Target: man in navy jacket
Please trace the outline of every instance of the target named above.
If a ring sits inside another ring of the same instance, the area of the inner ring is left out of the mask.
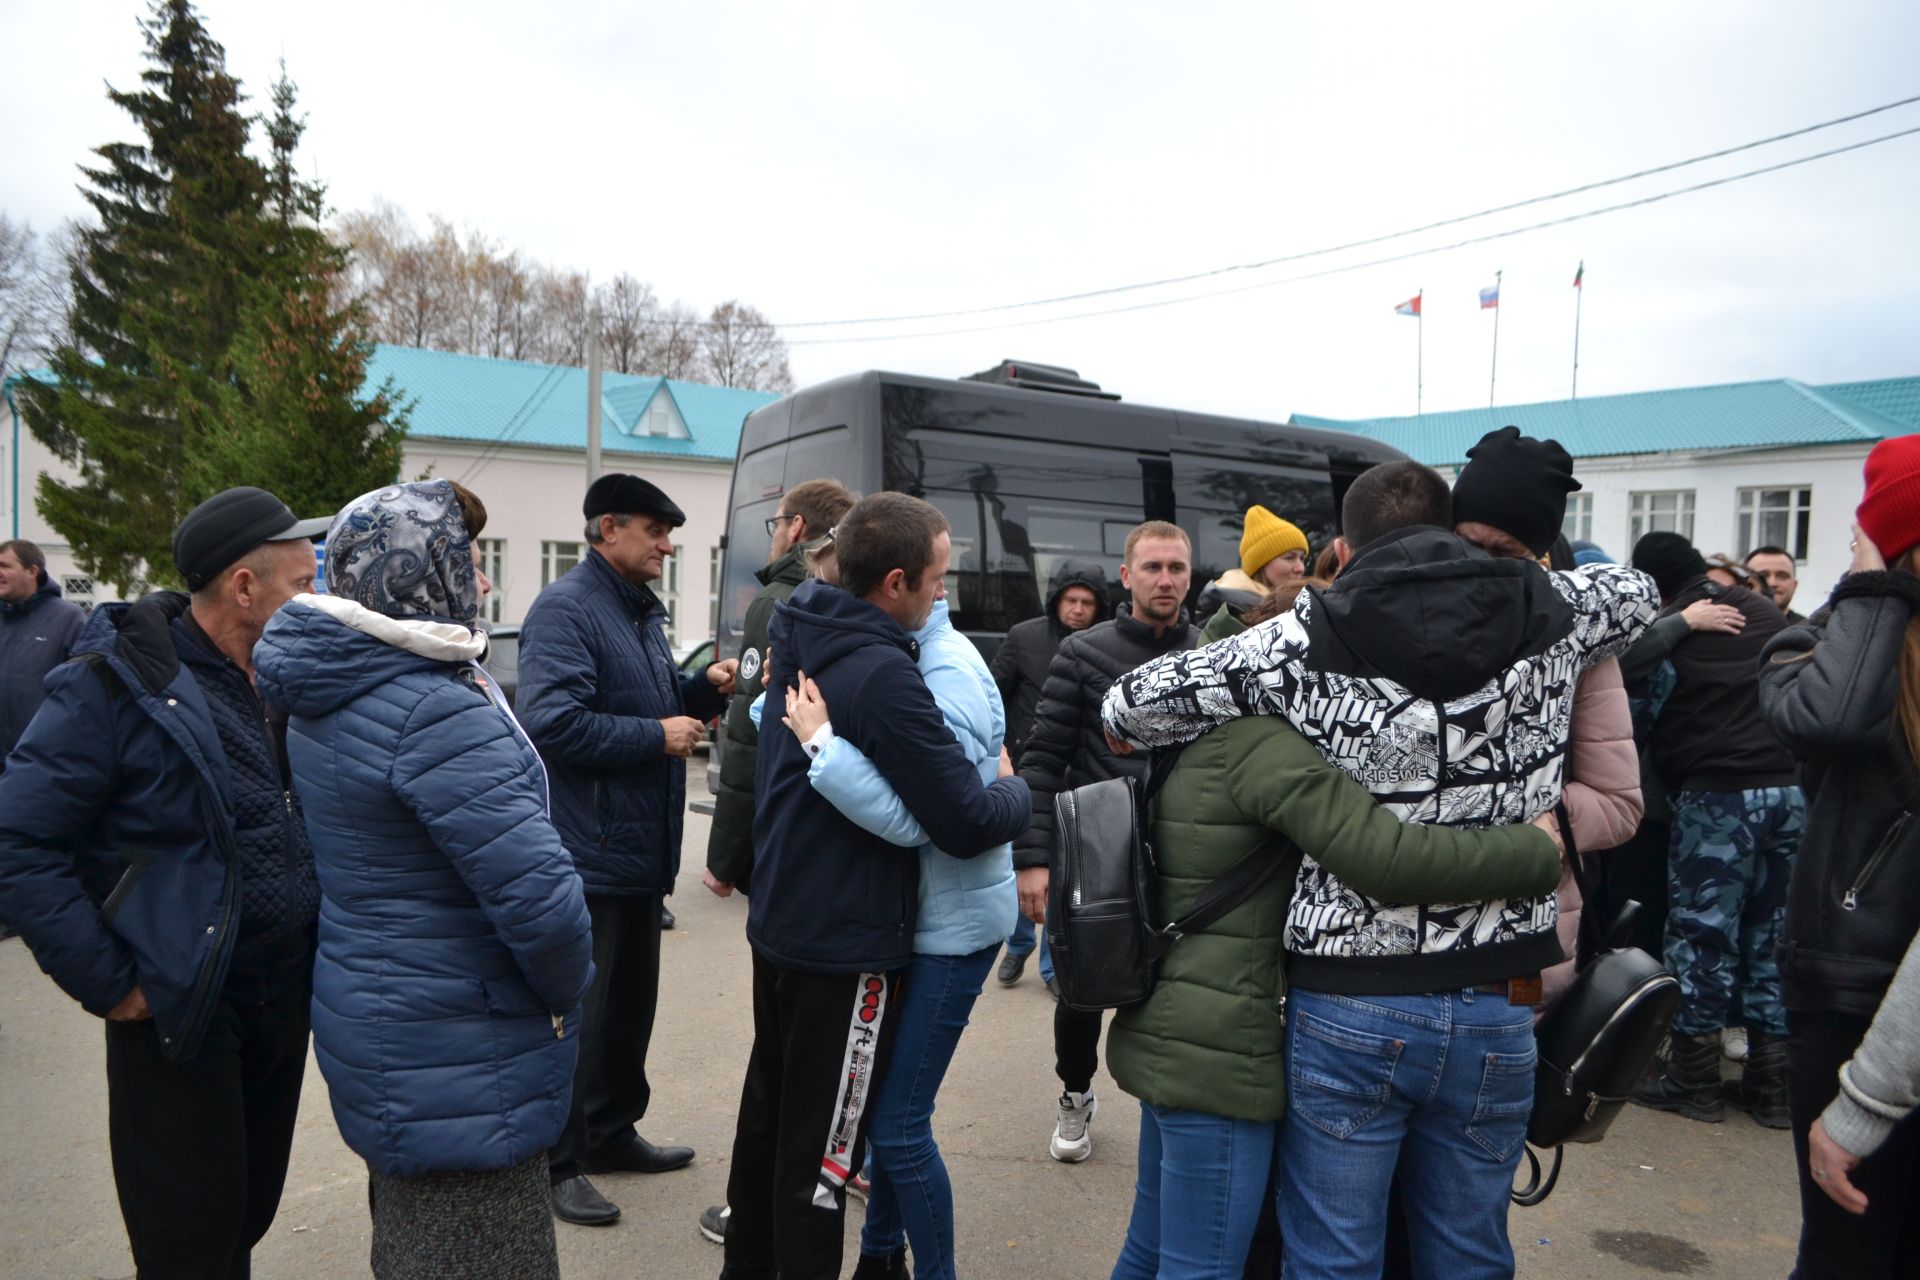
[[[189,513],[174,537],[174,562],[193,595],[165,592],[96,610],[75,647],[75,658],[48,675],[47,696],[0,778],[0,912],[16,924],[41,967],[89,1012],[105,1019],[109,1141],[120,1206],[138,1272],[154,1276],[246,1276],[250,1249],[268,1231],[283,1187],[306,1060],[313,937],[320,896],[302,819],[285,777],[284,719],[261,704],[252,684],[252,650],[271,615],[315,579],[314,537],[328,522],[297,520],[278,497],[242,487],[215,495]]]
[[[660,489],[640,477],[613,473],[590,486],[583,507],[590,552],[578,566],[542,592],[523,621],[520,638],[517,713],[547,767],[553,820],[582,877],[592,928],[595,975],[583,1004],[582,1035],[567,1127],[549,1157],[555,1215],[568,1222],[607,1225],[620,1215],[584,1175],[595,1171],[662,1172],[686,1166],[696,1154],[690,1147],[655,1147],[634,1130],[650,1101],[645,1065],[657,1004],[662,903],[678,872],[685,799],[685,761],[732,691],[737,661],[728,659],[693,677],[680,675],[664,635],[667,610],[648,584],[658,580],[684,514]]]
[[[754,891],[749,908],[755,1038],[744,1081],[729,1179],[725,1277],[740,1280],[835,1280],[841,1272],[845,1181],[861,1166],[866,1114],[893,1028],[890,1008],[898,977],[911,958],[919,874],[918,851],[894,846],[858,827],[812,789],[808,776],[813,748],[772,718],[801,678],[816,682],[835,718],[832,728],[872,760],[938,848],[959,857],[974,856],[1010,840],[1026,826],[1030,799],[1025,783],[1006,775],[987,787],[950,731],[917,669],[912,637],[943,593],[951,542],[945,517],[920,499],[886,491],[862,500],[839,522],[834,537],[841,587],[808,581],[776,609],[770,629],[771,670],[756,773]]]

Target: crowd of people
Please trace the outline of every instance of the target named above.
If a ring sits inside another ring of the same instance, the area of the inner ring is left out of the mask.
[[[1804,618],[1794,557],[1776,546],[1708,558],[1677,532],[1647,533],[1623,564],[1561,535],[1574,460],[1509,426],[1480,440],[1453,483],[1411,461],[1376,466],[1351,482],[1327,546],[1264,505],[1246,511],[1238,565],[1197,588],[1188,533],[1156,520],[1128,533],[1114,590],[1097,560],[1053,564],[1044,615],[1013,627],[988,663],[946,608],[950,530],[926,501],[813,479],[782,494],[739,656],[683,675],[668,649],[657,582],[685,513],[643,477],[604,475],[584,495],[588,554],[527,613],[511,703],[484,669],[482,499],[446,479],[390,485],[314,522],[258,488],[217,493],[181,521],[172,554],[185,589],[82,613],[61,599],[32,543],[0,543],[0,911],[58,985],[105,1024],[110,1153],[124,1224],[142,1277],[242,1277],[280,1202],[311,1037],[342,1139],[366,1162],[376,1276],[557,1277],[556,1222],[600,1228],[621,1217],[591,1175],[682,1169],[696,1153],[642,1137],[666,901],[680,870],[687,760],[715,718],[727,729],[703,885],[748,899],[753,1021],[725,1193],[698,1226],[722,1246],[722,1280],[838,1278],[849,1192],[866,1198],[855,1280],[949,1280],[966,1269],[932,1113],[986,981],[1018,985],[1032,954],[1054,999],[1054,1161],[1093,1157],[1102,1026],[1111,1078],[1141,1103],[1135,1196],[1115,1278],[1511,1276],[1507,1210],[1535,1093],[1534,1025],[1593,951],[1581,916],[1627,929],[1679,979],[1681,1009],[1634,1102],[1709,1123],[1733,1107],[1793,1136],[1802,1191],[1799,1277],[1902,1275],[1920,1193],[1920,771],[1920,436],[1886,440],[1869,457],[1848,575]],[[1230,912],[1166,952],[1148,997],[1107,1017],[1064,1001],[1050,955],[1058,796],[1112,778],[1151,779],[1149,917],[1173,921],[1250,852],[1275,866]]]

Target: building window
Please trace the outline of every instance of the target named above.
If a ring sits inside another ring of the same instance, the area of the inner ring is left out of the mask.
[[[1677,532],[1691,541],[1694,536],[1695,495],[1693,491],[1652,491],[1630,493],[1630,545],[1636,545],[1641,537],[1650,532],[1660,531]]]
[[[95,604],[95,586],[93,578],[89,576],[68,574],[61,577],[61,588],[64,598],[77,605],[85,612],[91,614]]]
[[[1592,540],[1593,505],[1591,492],[1578,492],[1569,495],[1563,522],[1563,534],[1569,542]]]
[[[1811,487],[1791,488],[1743,488],[1738,491],[1738,509],[1736,553],[1743,555],[1756,547],[1769,545],[1783,547],[1797,561],[1805,561],[1810,531]]]
[[[659,595],[668,612],[666,635],[670,647],[678,648],[681,642],[680,611],[680,564],[682,547],[675,543],[665,562]]]
[[[672,435],[671,410],[661,397],[656,396],[649,412],[648,434],[652,436],[665,437]]]
[[[710,594],[709,631],[710,637],[718,637],[721,596],[722,571],[724,554],[720,547],[715,547],[710,550]]]
[[[481,608],[482,621],[497,624],[505,620],[507,592],[506,565],[506,543],[504,539],[482,538],[474,542],[474,554],[477,567],[491,581],[492,589]]]
[[[585,543],[576,541],[542,541],[542,587],[548,586],[580,563],[587,553]]]

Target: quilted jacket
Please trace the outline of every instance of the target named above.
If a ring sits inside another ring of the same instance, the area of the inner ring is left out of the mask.
[[[411,1177],[430,1172],[505,1168],[553,1145],[565,1122],[579,1029],[578,1005],[590,978],[590,928],[580,881],[549,817],[546,784],[537,753],[472,662],[485,642],[455,623],[390,619],[337,597],[298,596],[274,618],[254,653],[261,692],[289,712],[289,757],[311,837],[322,893],[312,1021],[316,1054],[344,1141],[384,1174]]]
[[[578,566],[540,593],[523,622],[519,642],[518,714],[547,766],[552,788],[553,819],[590,894],[670,893],[679,868],[685,799],[686,762],[665,752],[662,720],[685,715],[708,721],[724,712],[727,699],[700,673],[682,677],[663,634],[667,612],[651,590],[627,582],[600,554],[590,552]]]

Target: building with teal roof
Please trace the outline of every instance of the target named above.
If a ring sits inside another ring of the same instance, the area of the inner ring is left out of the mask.
[[[1862,492],[1861,467],[1872,446],[1886,437],[1920,432],[1920,376],[1826,384],[1783,379],[1387,418],[1340,419],[1295,413],[1294,424],[1366,434],[1450,474],[1466,461],[1467,451],[1487,432],[1511,424],[1530,435],[1558,440],[1573,456],[1584,488],[1569,504],[1567,535],[1595,541],[1612,556],[1624,560],[1641,534],[1658,529],[1682,531],[1704,551],[1739,556],[1768,543],[1790,549],[1802,566],[1796,605],[1804,613],[1820,603],[1849,562],[1850,522]]]

